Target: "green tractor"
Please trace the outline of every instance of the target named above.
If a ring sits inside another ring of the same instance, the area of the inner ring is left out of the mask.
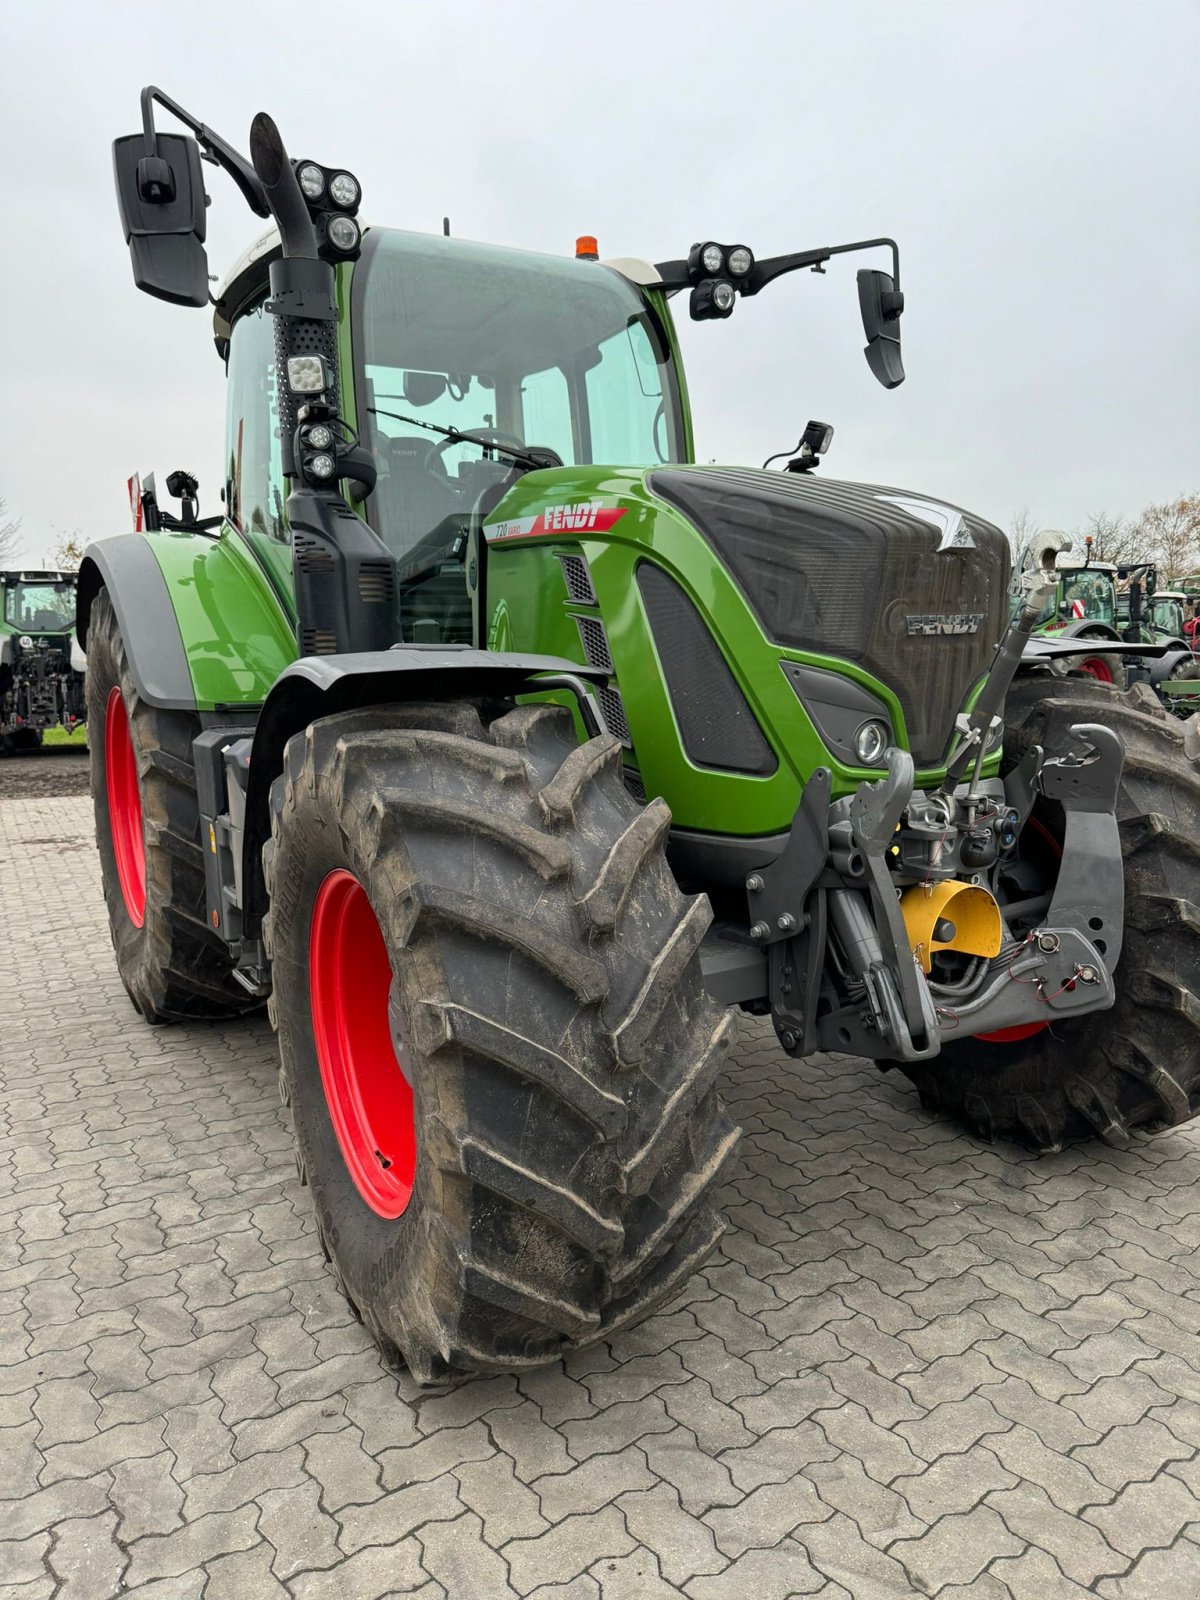
[[[84,719],[84,658],[75,638],[75,575],[57,570],[0,569],[0,755],[38,748],[48,728],[75,729]]]
[[[230,173],[251,209],[276,223],[216,290],[215,343],[229,375],[223,516],[184,515],[91,546],[80,574],[77,627],[86,642],[97,836],[118,972],[148,1022],[236,1016],[268,1001],[304,1180],[336,1278],[383,1350],[425,1383],[540,1364],[608,1335],[675,1293],[722,1235],[718,1196],[739,1136],[721,1106],[720,1077],[737,1009],[768,1017],[797,1070],[816,1051],[849,1051],[909,1075],[928,1107],[1039,1147],[1188,1119],[1200,1103],[1200,878],[1191,833],[1200,780],[1177,723],[1088,678],[1013,677],[1053,582],[1054,544],[1042,550],[1010,621],[1006,538],[982,517],[899,489],[830,481],[816,471],[830,431],[813,423],[783,471],[696,465],[672,299],[718,322],[781,276],[868,244],[757,258],[749,247],[706,240],[672,261],[567,259],[362,225],[359,183],[345,168],[289,157],[270,118],[254,119],[249,162],[157,90],[144,91],[143,131],[114,145],[118,195],[138,286],[182,306],[208,304],[201,153]],[[890,270],[858,274],[870,370],[889,389],[902,381],[896,246]],[[190,136],[155,131],[154,100],[181,118]],[[1044,641],[1047,657],[1091,647]]]

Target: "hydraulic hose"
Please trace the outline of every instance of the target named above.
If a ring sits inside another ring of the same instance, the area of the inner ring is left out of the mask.
[[[977,738],[964,740],[949,764],[940,792],[952,794],[975,754],[984,748],[994,720],[1001,715],[1006,697],[1022,658],[1024,648],[1057,581],[1055,559],[1059,550],[1070,547],[1071,540],[1062,533],[1046,532],[1040,536],[1033,563],[1024,580],[1024,597],[1020,608],[1010,623],[998,647],[982,690],[969,719]]]

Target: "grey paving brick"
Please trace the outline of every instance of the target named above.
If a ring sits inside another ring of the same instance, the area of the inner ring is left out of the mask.
[[[484,1461],[465,1463],[454,1471],[459,1487],[459,1499],[481,1520],[484,1537],[489,1544],[497,1548],[513,1538],[534,1536],[550,1525],[536,1493],[517,1478],[512,1461],[501,1452]]]
[[[257,1540],[258,1507],[246,1506],[231,1513],[213,1513],[163,1536],[149,1535],[130,1546],[130,1563],[125,1576],[126,1586],[131,1588],[155,1578],[182,1575],[222,1554],[249,1549]]]
[[[822,1593],[828,1589],[828,1579],[814,1568],[804,1549],[792,1539],[786,1538],[770,1549],[751,1549],[731,1563],[719,1575],[698,1577],[688,1583],[684,1592],[693,1600],[766,1600],[787,1600],[794,1595]]]
[[[540,1583],[568,1583],[604,1558],[616,1558],[629,1553],[635,1543],[619,1510],[611,1505],[597,1512],[570,1516],[538,1538],[510,1541],[501,1551],[509,1565],[510,1581],[522,1594]]]
[[[697,1517],[715,1506],[736,1504],[746,1492],[735,1484],[727,1466],[707,1453],[690,1430],[680,1427],[671,1433],[646,1435],[637,1448],[644,1454],[652,1475],[675,1487],[685,1510]]]
[[[259,1532],[277,1551],[272,1569],[277,1577],[284,1582],[297,1573],[336,1565],[341,1558],[338,1542],[339,1525],[319,1507],[320,1485],[308,1480],[295,1487],[265,1490],[256,1496],[260,1509]]]
[[[1132,1559],[1155,1547],[1171,1547],[1189,1525],[1200,1520],[1200,1506],[1191,1490],[1178,1478],[1164,1470],[1153,1481],[1130,1484],[1109,1505],[1093,1506],[1083,1511],[1082,1517],[1100,1530],[1110,1546]]]
[[[549,1474],[533,1480],[532,1485],[544,1517],[555,1524],[571,1513],[595,1511],[612,1502],[623,1492],[652,1488],[657,1480],[648,1467],[646,1455],[639,1449],[631,1446],[616,1454],[595,1455],[564,1473]]]
[[[128,1545],[149,1534],[166,1534],[181,1524],[184,1493],[172,1475],[174,1458],[168,1450],[158,1455],[119,1462],[112,1468],[110,1501],[120,1518],[118,1532],[121,1542]]]
[[[599,1453],[615,1454],[648,1434],[670,1432],[677,1425],[668,1414],[662,1401],[655,1396],[640,1401],[617,1404],[594,1417],[565,1423],[561,1431],[566,1439],[566,1448],[576,1460],[581,1461]],[[518,1471],[528,1478],[518,1457]],[[513,1453],[510,1445],[501,1440],[502,1447]],[[543,1470],[568,1470],[564,1467],[551,1467]]]
[[[897,1541],[888,1553],[902,1565],[921,1593],[935,1594],[945,1586],[971,1584],[996,1557],[1021,1554],[1025,1542],[1013,1535],[993,1508],[980,1504],[966,1513],[946,1515],[919,1538]]]
[[[1043,1489],[1032,1483],[1025,1482],[989,1494],[986,1504],[996,1510],[1013,1533],[1051,1554],[1068,1577],[1084,1586],[1093,1585],[1100,1577],[1123,1572],[1129,1566],[1129,1557],[1113,1549],[1100,1531],[1084,1519],[1068,1515],[1053,1504]]]
[[[334,1568],[298,1575],[290,1581],[289,1588],[296,1600],[381,1600],[394,1595],[415,1596],[425,1590],[430,1577],[422,1565],[422,1548],[416,1537],[397,1537],[395,1542],[361,1549]]]
[[[739,1556],[749,1548],[769,1548],[803,1524],[808,1525],[827,1519],[832,1513],[832,1508],[823,1502],[809,1480],[794,1477],[785,1482],[763,1484],[751,1492],[736,1506],[715,1508],[704,1515],[703,1521],[713,1530],[718,1547],[730,1558]]]
[[[265,1540],[246,1550],[219,1556],[207,1563],[206,1570],[207,1584],[203,1591],[204,1600],[290,1600],[289,1592],[272,1571],[272,1563],[276,1557],[275,1549]]]
[[[694,1576],[721,1571],[728,1563],[728,1555],[718,1549],[713,1527],[684,1511],[674,1487],[661,1483],[652,1488],[623,1494],[616,1501],[634,1538],[657,1555],[663,1578],[679,1586]]]
[[[47,1531],[32,1534],[20,1539],[0,1538],[0,1584],[11,1594],[15,1595],[34,1585],[45,1585],[47,1589],[57,1587],[57,1580],[48,1578],[45,1559],[52,1545],[52,1535]]]
[[[1123,1489],[1127,1484],[1151,1480],[1169,1462],[1189,1458],[1194,1450],[1179,1441],[1163,1424],[1147,1419],[1137,1426],[1115,1426],[1098,1445],[1078,1447],[1071,1452],[1095,1477],[1113,1489]]]
[[[821,1499],[826,1505],[851,1517],[857,1524],[863,1536],[875,1546],[885,1550],[897,1538],[918,1536],[928,1526],[923,1520],[913,1515],[907,1502],[893,1489],[876,1483],[856,1458],[843,1455],[832,1461],[810,1463],[804,1469],[804,1475],[815,1485]]]
[[[115,1537],[118,1519],[115,1512],[109,1511],[92,1518],[66,1520],[55,1526],[53,1548],[47,1553],[47,1564],[59,1582],[55,1594],[65,1600],[92,1600],[92,1597],[118,1593],[128,1561],[126,1553]]]
[[[366,1505],[345,1507],[338,1515],[341,1530],[339,1541],[342,1550],[351,1554],[370,1545],[395,1543],[429,1520],[454,1520],[466,1509],[459,1498],[457,1481],[449,1474],[444,1472],[440,1477],[415,1483],[395,1490]]]
[[[494,1596],[496,1600],[515,1600],[517,1593],[509,1583],[507,1562],[484,1540],[480,1518],[468,1511],[453,1522],[432,1523],[423,1528],[418,1536],[423,1552],[423,1566],[450,1596],[463,1595]]]
[[[815,1421],[809,1420],[792,1427],[772,1430],[748,1446],[723,1452],[719,1460],[728,1470],[735,1485],[747,1492],[763,1484],[785,1482],[813,1461],[835,1459],[840,1452]]]
[[[1046,1600],[1082,1600],[1097,1593],[1095,1589],[1082,1587],[1066,1577],[1051,1555],[1039,1548],[1031,1546],[1020,1556],[998,1558],[990,1567],[984,1579],[997,1585],[997,1600]],[[942,1596],[953,1596],[954,1590],[942,1590]],[[1164,1594],[1159,1600],[1168,1600]]]
[[[333,1433],[318,1433],[301,1442],[304,1470],[322,1487],[322,1505],[334,1513],[351,1504],[365,1504],[379,1497],[383,1493],[378,1462],[367,1453],[360,1430],[352,1426]]]

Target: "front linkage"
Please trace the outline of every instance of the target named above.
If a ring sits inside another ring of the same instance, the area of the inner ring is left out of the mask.
[[[830,804],[831,774],[822,767],[810,779],[782,854],[747,878],[751,941],[766,951],[766,993],[778,1038],[792,1056],[837,1049],[880,1060],[913,1062],[935,1057],[950,1034],[990,1036],[1114,1005],[1113,973],[1121,952],[1124,902],[1116,808],[1124,757],[1120,736],[1091,722],[1072,725],[1072,739],[1085,753],[1050,757],[1037,745],[1002,779],[982,779],[983,757],[1001,730],[1004,701],[1028,638],[1054,580],[1054,546],[1048,543],[1025,580],[1026,598],[1002,639],[973,714],[960,720],[960,740],[939,791],[915,789],[913,757],[900,749],[889,750],[886,777]],[[1039,797],[1062,808],[1054,891],[1003,901],[996,892],[1002,868],[1011,865]],[[939,980],[931,970],[934,956],[954,951],[962,969]]]

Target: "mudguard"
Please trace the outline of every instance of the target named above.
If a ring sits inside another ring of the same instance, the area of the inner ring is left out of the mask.
[[[501,698],[538,692],[537,675],[572,678],[583,685],[607,683],[608,672],[555,656],[479,650],[466,645],[403,645],[384,651],[301,658],[286,669],[270,691],[256,721],[247,792],[243,845],[244,927],[247,938],[258,937],[266,901],[261,849],[270,835],[270,789],[282,766],[287,740],[314,721],[346,710],[426,698],[442,700],[491,695]]]
[[[85,653],[92,603],[102,587],[107,587],[125,644],[127,659],[139,696],[152,705],[174,709],[194,709],[196,702],[188,659],[164,575],[147,538],[137,533],[115,536],[89,545],[79,571],[76,592],[76,635]]]
[[[265,570],[240,536],[228,529],[219,537],[183,531],[120,535],[88,546],[77,589],[77,629],[84,644],[92,600],[102,585],[109,589],[138,693],[150,703],[163,708],[254,714],[279,676],[297,657],[294,625]]]

